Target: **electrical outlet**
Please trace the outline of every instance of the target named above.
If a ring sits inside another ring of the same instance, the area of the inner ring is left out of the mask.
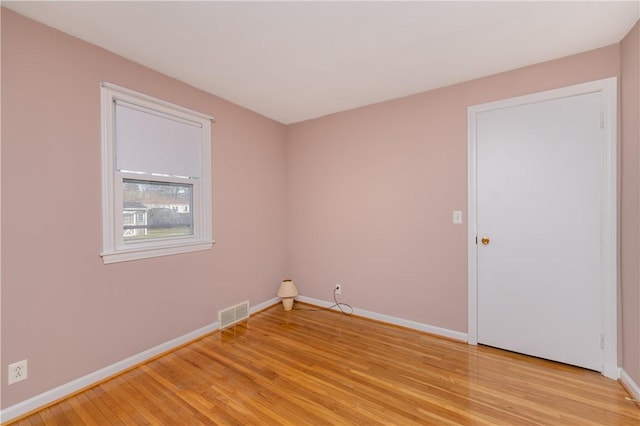
[[[27,365],[27,359],[8,365],[8,384],[10,385],[17,382],[27,379],[27,372],[28,374]]]
[[[335,286],[334,290],[335,294],[341,294],[342,289],[342,285],[338,283]]]

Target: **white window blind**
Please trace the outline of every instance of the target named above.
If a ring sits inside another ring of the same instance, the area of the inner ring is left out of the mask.
[[[202,128],[201,124],[166,114],[120,100],[116,100],[115,109],[115,121],[116,169],[120,171],[130,171],[196,178],[202,177]]]

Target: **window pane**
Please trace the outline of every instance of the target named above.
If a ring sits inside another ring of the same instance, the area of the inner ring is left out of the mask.
[[[123,236],[126,241],[193,235],[193,186],[188,184],[181,184],[129,179],[123,179]]]

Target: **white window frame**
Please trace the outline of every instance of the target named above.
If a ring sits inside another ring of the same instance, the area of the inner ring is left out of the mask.
[[[101,83],[102,164],[102,205],[103,247],[101,255],[105,264],[211,249],[213,243],[212,230],[211,186],[211,123],[214,118],[125,88],[108,83]],[[202,172],[200,178],[191,178],[143,173],[133,173],[116,170],[115,121],[115,103],[118,99],[171,116],[201,124],[202,150],[201,154]],[[141,241],[124,241],[123,232],[123,203],[122,184],[124,179],[144,180],[161,183],[174,183],[192,185],[193,207],[193,235],[152,239]]]

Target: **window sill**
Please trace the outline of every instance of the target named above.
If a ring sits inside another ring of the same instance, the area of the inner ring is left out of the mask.
[[[123,262],[134,260],[149,258],[172,255],[198,251],[208,250],[212,248],[214,241],[202,242],[164,247],[142,248],[127,250],[121,250],[101,253],[104,264]]]

